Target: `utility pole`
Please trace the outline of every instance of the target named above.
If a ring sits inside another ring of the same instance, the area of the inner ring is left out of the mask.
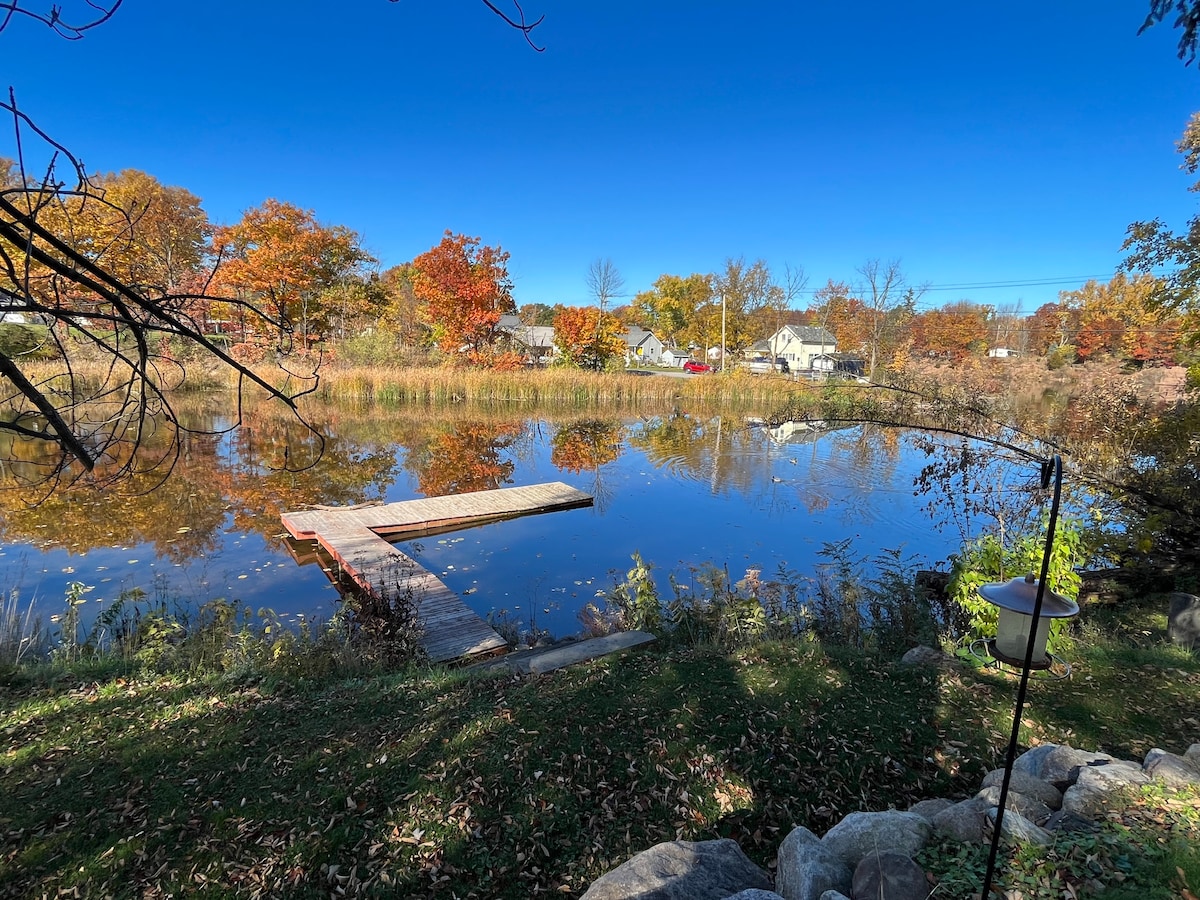
[[[722,325],[721,338],[721,372],[725,373],[726,339],[726,304],[724,292],[722,290],[721,295]]]

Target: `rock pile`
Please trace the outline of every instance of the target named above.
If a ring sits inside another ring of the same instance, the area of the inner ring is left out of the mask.
[[[966,842],[989,842],[1004,771],[989,772],[975,796],[956,803],[945,799],[924,800],[907,811],[858,812],[848,815],[821,838],[803,826],[794,828],[780,845],[774,884],[767,873],[753,864],[732,839],[697,842],[675,841],[657,845],[599,878],[584,895],[584,900],[854,900],[927,900],[933,887],[913,858],[934,835]],[[1001,828],[1010,841],[1049,844],[1055,831],[1091,830],[1122,789],[1161,781],[1172,787],[1200,785],[1200,745],[1195,743],[1181,756],[1154,748],[1141,763],[1051,743],[1031,749],[1016,760]]]

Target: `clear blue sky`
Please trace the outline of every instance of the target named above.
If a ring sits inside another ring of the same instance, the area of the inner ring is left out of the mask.
[[[1173,147],[1190,113],[1200,107],[1200,73],[1175,59],[1176,32],[1162,24],[1137,38],[1147,0],[1015,0],[1005,3],[658,2],[525,0],[526,12],[547,17],[535,36],[546,52],[537,53],[477,0],[287,0],[209,0],[205,4],[127,0],[110,23],[71,44],[30,22],[14,22],[0,37],[0,83],[14,86],[20,106],[97,172],[135,167],[197,193],[214,222],[229,223],[270,196],[313,209],[323,222],[355,228],[385,266],[406,261],[436,243],[447,227],[508,249],[517,302],[587,303],[584,275],[591,259],[609,256],[623,273],[630,295],[663,273],[711,272],[730,256],[805,267],[814,289],[830,278],[852,280],[865,259],[900,259],[911,280],[933,284],[922,305],[966,299],[1034,308],[1086,277],[1112,274],[1129,221],[1160,216],[1179,226],[1196,207]],[[961,285],[1033,281],[1069,281],[986,290]],[[83,5],[66,0],[64,19]]]

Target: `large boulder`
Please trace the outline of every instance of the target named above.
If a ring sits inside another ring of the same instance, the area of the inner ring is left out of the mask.
[[[927,900],[931,887],[921,867],[906,854],[890,851],[883,851],[870,854],[862,859],[854,872],[852,897],[873,900]]]
[[[850,891],[853,871],[837,854],[812,832],[799,825],[791,831],[781,844],[778,852],[775,890],[787,900],[819,900],[822,894],[831,890]]]
[[[846,895],[839,891],[830,890],[825,892],[820,896],[819,900],[851,900]]]
[[[1014,790],[1011,785],[1005,804],[1006,811],[1014,811],[1019,813],[1027,819],[1036,823],[1043,823],[1050,818],[1053,811],[1049,806],[1039,800],[1027,796]],[[993,785],[982,789],[975,797],[989,806],[998,806],[1000,801],[1001,786]]]
[[[823,842],[840,857],[847,866],[854,867],[868,854],[880,850],[893,850],[913,856],[923,848],[933,832],[932,824],[917,813],[890,810],[881,812],[858,812],[848,815],[825,835]]]
[[[933,819],[940,813],[954,805],[952,801],[942,798],[922,800],[910,806],[908,811],[920,815],[932,823]]]
[[[1147,753],[1142,770],[1153,779],[1166,782],[1170,787],[1184,787],[1200,784],[1200,765],[1184,756],[1180,756],[1155,748]]]
[[[1114,757],[1105,753],[1078,750],[1066,745],[1044,744],[1027,751],[1015,760],[1013,768],[1060,788],[1064,789],[1074,783],[1081,768],[1106,764],[1116,761]]]
[[[1168,634],[1175,644],[1190,650],[1200,648],[1200,596],[1177,592],[1170,594],[1168,618]]]
[[[1185,759],[1200,767],[1200,743],[1193,743],[1183,755]]]
[[[1053,834],[1031,822],[1019,813],[1006,809],[1001,824],[1001,832],[1004,839],[1014,842],[1042,846],[1046,846],[1053,842]],[[986,811],[990,825],[994,829],[998,811],[998,807],[993,807]]]
[[[1064,794],[1062,810],[1087,819],[1094,819],[1107,809],[1109,799],[1114,792],[1149,784],[1151,779],[1137,764],[1118,760],[1105,765],[1084,767],[1080,770],[1077,780]]]
[[[730,896],[725,900],[785,900],[780,895],[773,891],[752,888],[741,891],[736,894]]]
[[[1062,802],[1062,792],[1048,782],[1015,768],[1010,777],[1010,792],[1015,791],[1026,797],[1038,800],[1053,810],[1061,809]],[[984,777],[981,787],[986,788],[1003,785],[1004,769],[994,769]]]
[[[989,808],[987,803],[976,798],[972,798],[955,804],[934,817],[932,824],[937,835],[951,838],[960,842],[971,843],[983,842],[986,838],[985,831],[986,812]]]
[[[635,856],[595,881],[583,896],[584,900],[627,900],[635,897],[639,900],[724,900],[731,895],[748,888],[770,889],[772,885],[769,875],[749,860],[734,840],[720,839],[699,842],[677,841],[661,843]]]

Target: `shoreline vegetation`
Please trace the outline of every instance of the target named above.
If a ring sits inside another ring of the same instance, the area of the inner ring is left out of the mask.
[[[85,634],[65,597],[56,640],[12,594],[0,609],[0,898],[31,898],[65,892],[92,895],[523,897],[538,893],[577,897],[600,874],[660,840],[734,837],[758,864],[770,867],[778,842],[798,823],[821,834],[847,813],[972,794],[984,772],[999,766],[1012,706],[1013,680],[971,662],[935,669],[900,666],[899,655],[912,643],[947,643],[955,610],[933,608],[898,559],[866,571],[837,555],[811,595],[782,579],[733,581],[716,560],[702,590],[659,598],[641,559],[590,614],[592,627],[645,627],[661,635],[657,646],[525,680],[425,665],[411,653],[388,654],[388,634],[413,635],[405,618],[365,628],[351,616],[286,629],[268,613],[217,600],[184,618],[164,604],[129,595]],[[310,402],[426,407],[646,410],[697,406],[759,416],[885,415],[972,428],[999,421],[1032,429],[1028,402],[1047,400],[1037,383],[1015,384],[1002,366],[985,364],[919,383],[935,392],[881,406],[882,392],[863,385],[823,385],[744,375],[657,378],[561,370],[504,373],[443,369],[335,368]],[[1200,659],[1166,641],[1165,599],[1133,583],[1093,603],[1062,640],[1074,670],[1067,681],[1034,680],[1021,745],[1053,741],[1139,758],[1154,745],[1178,754],[1200,739]],[[1122,900],[1164,900],[1200,886],[1200,794],[1154,786],[1094,833],[1062,835],[1041,855],[1010,851],[998,882],[1028,898],[1105,896]],[[937,844],[920,861],[935,878],[983,873],[980,855]],[[1117,391],[1088,407],[1112,426],[1130,401]],[[1074,373],[1084,397],[1117,375]],[[197,378],[191,390],[225,395],[221,378]],[[1061,430],[1067,387],[1048,404]],[[1140,403],[1162,400],[1139,384]]]

